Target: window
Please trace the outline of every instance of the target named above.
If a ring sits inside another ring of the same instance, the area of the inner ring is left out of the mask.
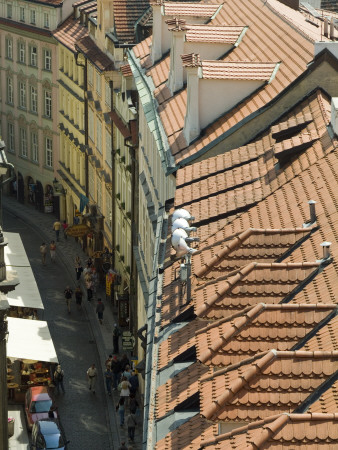
[[[92,87],[93,85],[93,66],[89,64],[88,65],[88,82]]]
[[[111,108],[111,91],[109,82],[105,82],[105,102],[108,107]]]
[[[51,118],[52,114],[52,96],[50,91],[45,91],[45,110],[44,112],[46,117]]]
[[[100,210],[101,212],[102,210],[102,194],[101,185],[101,181],[98,177],[97,180],[97,204]]]
[[[97,128],[96,126],[97,133],[96,146],[99,152],[102,154],[102,123],[98,118],[97,123]]]
[[[38,136],[36,132],[32,132],[31,135],[31,143],[32,159],[34,162],[38,162]]]
[[[30,110],[35,113],[37,113],[37,88],[36,88],[32,86],[30,88]]]
[[[24,7],[20,7],[19,10],[20,17],[20,21],[25,22],[25,9]]]
[[[11,59],[13,59],[13,44],[12,39],[8,38],[6,38],[6,58]]]
[[[100,73],[96,71],[96,90],[98,95],[101,96],[101,80]]]
[[[106,190],[106,222],[109,228],[111,229],[112,227],[112,198],[108,193]]]
[[[33,25],[37,24],[36,23],[36,12],[35,10],[31,10],[30,13],[30,23]]]
[[[13,82],[11,78],[7,78],[7,103],[13,104]]]
[[[9,122],[8,121],[7,128],[7,147],[9,151],[14,152],[14,124]]]
[[[50,138],[46,138],[46,164],[48,167],[52,167],[53,163],[52,145],[52,139]]]
[[[18,46],[19,54],[19,62],[23,64],[25,64],[25,43],[20,42]]]
[[[93,142],[94,140],[94,116],[93,112],[89,107],[88,112],[88,120],[89,128],[88,133],[89,137]]]
[[[12,4],[7,4],[7,18],[11,19],[12,17]]]
[[[49,26],[49,15],[48,13],[44,13],[44,26],[45,28],[49,28],[50,24]]]
[[[52,60],[51,55],[51,51],[49,50],[44,50],[44,69],[50,71],[51,71],[51,62]]]
[[[30,62],[31,66],[37,67],[37,47],[33,46],[31,47],[30,48]]]
[[[26,108],[26,84],[23,82],[19,82],[19,107],[22,108]]]
[[[19,129],[20,145],[20,155],[24,157],[27,157],[28,154],[27,149],[27,134],[26,129],[22,128]]]
[[[112,146],[111,135],[106,128],[105,134],[106,134],[105,138],[106,148],[106,156],[105,154],[107,165],[108,163],[109,167],[112,167]]]

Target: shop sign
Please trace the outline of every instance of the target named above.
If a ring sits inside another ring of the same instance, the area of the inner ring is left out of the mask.
[[[122,346],[123,350],[133,350],[135,345],[135,339],[131,332],[129,331],[124,331],[122,334]]]
[[[67,236],[78,237],[82,237],[89,233],[91,230],[87,225],[83,224],[77,224],[79,225],[74,225],[67,228],[66,230]]]
[[[109,296],[111,295],[111,289],[112,281],[112,277],[108,276],[110,275],[108,273],[106,276],[106,295]]]

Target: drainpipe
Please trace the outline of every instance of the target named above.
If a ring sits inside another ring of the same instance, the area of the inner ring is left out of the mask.
[[[115,270],[115,250],[116,244],[115,237],[116,223],[115,219],[116,215],[116,200],[115,177],[115,173],[116,167],[115,160],[114,137],[114,125],[112,119],[111,122],[111,153],[112,175],[112,234],[111,238],[112,246],[112,265]],[[111,93],[111,111],[113,111],[113,103],[114,99],[113,92],[113,81],[110,80],[109,82]],[[115,299],[113,299],[114,304]]]

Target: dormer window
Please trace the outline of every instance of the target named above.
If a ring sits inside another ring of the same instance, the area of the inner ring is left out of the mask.
[[[11,4],[7,4],[7,18],[11,19],[12,17],[12,6]]]
[[[32,25],[36,25],[36,12],[35,10],[31,10],[30,13],[30,22]]]
[[[19,12],[20,16],[20,20],[21,22],[25,22],[25,9],[24,7],[20,7]]]
[[[49,15],[48,13],[44,13],[44,26],[45,28],[49,28],[50,26]]]

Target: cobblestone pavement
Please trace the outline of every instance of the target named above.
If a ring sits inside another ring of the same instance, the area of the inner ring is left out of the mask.
[[[81,311],[77,310],[74,299],[71,309],[71,314],[67,313],[63,292],[67,284],[74,288],[77,284],[75,274],[74,261],[77,254],[83,262],[87,259],[79,244],[72,237],[65,240],[62,235],[57,245],[56,262],[52,263],[48,257],[46,266],[41,265],[39,247],[43,241],[47,243],[56,238],[52,228],[56,216],[41,213],[30,206],[18,203],[15,198],[3,196],[4,230],[20,233],[38,285],[45,309],[42,319],[47,321],[60,363],[65,371],[65,385],[66,393],[58,395],[56,399],[62,421],[71,450],[117,450],[123,440],[134,450],[142,449],[142,407],[135,435],[135,441],[132,446],[128,441],[126,428],[119,427],[115,408],[119,398],[118,392],[114,390],[112,398],[106,392],[103,377],[104,362],[112,351],[112,329],[117,320],[116,311],[106,299],[104,288],[100,287],[91,303],[84,298]],[[96,363],[99,373],[97,388],[95,396],[87,388],[86,371],[92,363]],[[105,307],[103,325],[99,324],[95,311],[97,297],[102,297]]]

